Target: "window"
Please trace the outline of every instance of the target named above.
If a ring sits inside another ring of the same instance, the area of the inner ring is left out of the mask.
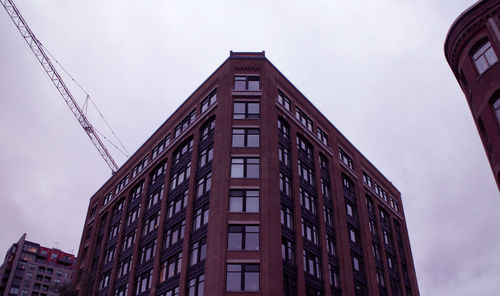
[[[301,217],[302,223],[302,234],[303,238],[307,240],[316,245],[320,244],[319,243],[319,240],[318,235],[319,231],[318,226],[317,226],[311,222],[302,218]]]
[[[363,171],[363,183],[364,183],[369,187],[371,188],[372,186],[372,179],[367,173]]]
[[[381,269],[377,269],[376,273],[376,277],[378,285],[381,287],[385,287],[385,283],[383,271]]]
[[[295,264],[295,244],[291,241],[288,239],[284,237],[282,237],[282,246],[281,244],[282,252],[282,259],[284,263],[287,263],[294,266]]]
[[[126,176],[121,179],[115,187],[114,192],[115,196],[116,195],[128,184],[128,179],[129,175],[127,174]]]
[[[324,198],[329,199],[331,198],[330,188],[330,184],[323,178],[321,178],[321,192]]]
[[[160,271],[160,275],[159,282],[163,282],[169,278],[173,277],[173,276],[178,274],[181,272],[182,258],[182,252],[173,255],[166,260],[162,262],[161,261]]]
[[[259,178],[259,158],[231,158],[231,178]]]
[[[191,244],[190,255],[190,266],[196,265],[197,264],[205,260],[206,258],[206,254],[207,248],[206,246],[207,242],[206,237],[203,237],[203,238]]]
[[[283,195],[290,197],[291,195],[291,182],[290,178],[281,172],[280,173],[280,190]]]
[[[327,235],[327,250],[330,255],[335,257],[336,255],[335,241],[333,237],[329,235]]]
[[[391,198],[391,206],[395,211],[399,211],[399,209],[398,202],[393,198]]]
[[[260,103],[256,102],[234,102],[233,108],[233,118],[236,119],[256,119],[260,118]]]
[[[259,199],[260,191],[258,190],[230,189],[229,212],[250,212],[255,213],[259,212]]]
[[[158,211],[158,212],[152,215],[144,221],[142,232],[142,236],[144,236],[150,233],[158,228],[160,220],[160,211]]]
[[[188,189],[186,189],[174,198],[170,199],[167,203],[167,218],[171,218],[172,217],[183,210],[187,205],[188,195]]]
[[[285,137],[287,140],[289,137],[289,128],[290,130],[288,123],[286,123],[286,121],[280,118],[278,120],[278,128],[280,136]]]
[[[259,85],[259,81],[260,77],[258,76],[235,76],[234,83],[234,90],[238,91],[242,91],[246,90],[251,91],[257,91],[260,89]]]
[[[208,147],[200,151],[199,156],[199,168],[203,168],[206,165],[212,161],[213,157],[213,146],[211,143]]]
[[[175,173],[174,172],[171,180],[170,191],[172,191],[180,185],[189,178],[191,171],[191,162],[188,162],[185,166]]]
[[[347,193],[351,195],[354,193],[354,184],[351,180],[351,179],[346,176],[342,174],[342,179],[343,183],[344,193]]]
[[[195,121],[196,117],[196,110],[194,110],[189,114],[175,127],[175,131],[174,138],[176,138],[184,131]]]
[[[201,138],[200,141],[202,142],[208,139],[213,133],[215,126],[215,117],[213,117],[210,119],[202,126],[200,134],[201,134]]]
[[[130,272],[131,268],[132,259],[132,255],[119,262],[118,269],[118,278],[120,278],[126,275]]]
[[[387,265],[390,270],[394,269],[395,268],[394,263],[394,259],[391,255],[387,254]]]
[[[373,253],[374,254],[374,258],[379,261],[380,260],[381,260],[380,248],[378,244],[374,243],[372,247]]]
[[[290,99],[280,90],[278,90],[278,95],[277,99],[278,103],[280,103],[286,110],[290,111]]]
[[[345,164],[348,168],[353,169],[353,163],[352,159],[343,149],[339,147],[339,158],[341,162]]]
[[[111,227],[108,232],[108,241],[116,237],[118,234],[120,227],[120,222],[118,222]],[[52,253],[52,259],[57,259],[57,255],[56,253]]]
[[[365,197],[366,205],[367,203],[368,212],[373,214],[374,212],[374,206],[373,201],[370,196],[366,195]]]
[[[146,210],[150,209],[156,205],[162,200],[163,194],[163,190],[164,186],[162,184],[161,187],[159,189],[152,193],[148,195],[146,202]]]
[[[374,220],[370,219],[369,220],[369,229],[372,235],[376,236],[377,235],[376,232],[376,225]]]
[[[173,154],[174,161],[174,165],[179,163],[182,158],[183,160],[184,156],[187,156],[192,150],[194,141],[192,137],[191,138],[181,143],[175,150]]]
[[[137,295],[141,294],[145,292],[149,289],[151,288],[152,278],[152,269],[149,270],[136,277],[135,281],[136,291],[135,295]]]
[[[303,181],[304,181],[308,184],[314,186],[314,180],[313,169],[299,159],[298,162],[299,175]]]
[[[475,47],[475,50],[471,53],[474,63],[479,74],[483,73],[495,63],[499,60],[498,59],[492,46],[490,40],[486,40],[481,43]]]
[[[329,267],[329,277],[330,285],[335,288],[339,288],[340,287],[338,271],[336,267],[332,264],[330,262]]]
[[[346,211],[347,215],[355,219],[357,219],[356,210],[355,208],[350,202],[346,201]]]
[[[165,249],[169,248],[178,242],[182,241],[183,237],[184,237],[185,227],[185,221],[183,218],[183,220],[169,227],[166,232],[165,237]]]
[[[200,275],[195,277],[189,280],[188,285],[188,292],[186,296],[203,296],[204,294],[204,273]],[[177,295],[172,295],[175,296]]]
[[[174,287],[170,289],[165,292],[161,293],[160,296],[179,296],[179,287],[177,286],[175,287]],[[121,295],[116,295],[119,296]],[[122,295],[125,296],[127,295]]]
[[[390,236],[387,231],[383,230],[382,231],[383,237],[385,245],[388,246],[393,245],[391,244],[391,240]]]
[[[228,230],[228,250],[259,250],[259,225],[229,225]]]
[[[205,112],[207,109],[217,101],[217,89],[214,89],[207,97],[202,100],[201,105],[201,113]]]
[[[139,251],[139,264],[145,263],[146,262],[152,259],[155,254],[156,248],[156,239],[153,240],[145,245],[146,246],[141,247]]]
[[[200,197],[204,195],[209,193],[211,188],[211,180],[212,174],[210,171],[209,173],[199,179],[197,183],[197,197]]]
[[[260,268],[259,264],[227,264],[227,272],[226,291],[259,291],[259,285]]]
[[[495,113],[497,119],[500,124],[500,95],[497,95],[497,96],[494,100],[492,104],[493,109]]]
[[[309,211],[313,214],[317,214],[317,203],[316,199],[313,195],[306,191],[301,187],[299,189],[301,206],[305,209]]]
[[[360,272],[361,270],[360,264],[360,259],[357,255],[353,254],[352,255],[352,259],[353,269],[356,271]]]
[[[142,196],[143,186],[144,188],[144,182],[142,181],[139,183],[131,190],[130,195],[130,202],[132,202],[138,199]]]
[[[116,203],[115,204],[112,209],[112,216],[114,217],[119,215],[123,208],[124,203],[124,199],[122,198]]]
[[[152,155],[151,158],[154,159],[165,150],[165,148],[169,146],[170,142],[170,134],[167,134],[153,149],[151,155]],[[146,164],[145,162],[144,167],[147,163],[147,155],[146,157]]]
[[[209,215],[209,206],[210,205],[206,204],[205,205],[195,210],[193,220],[193,231],[197,230],[203,226],[208,223]]]
[[[127,213],[126,224],[128,226],[135,222],[139,216],[140,214],[140,209],[141,205],[139,204],[138,206],[134,208],[130,211]]]
[[[313,152],[312,145],[306,140],[301,136],[299,134],[296,138],[297,146],[299,153],[301,153],[306,156],[310,159],[312,160],[313,156]]]
[[[309,251],[305,250],[303,250],[304,267],[304,271],[308,274],[309,274],[319,279],[321,279],[321,262],[319,256],[317,256],[313,253]]]
[[[259,147],[259,129],[255,128],[233,128],[232,131],[232,147]]]
[[[296,107],[296,119],[300,121],[308,130],[312,132],[313,130],[313,123],[311,119],[305,114],[305,112],[300,109],[301,108]]]
[[[102,275],[101,274],[101,278],[99,282],[99,289],[102,289],[108,287],[110,280],[111,276],[111,272],[109,271]],[[43,291],[47,291],[48,286],[47,288],[44,289],[42,288]]]
[[[111,247],[105,250],[104,257],[104,264],[106,264],[112,262],[114,258],[116,245],[112,245]]]
[[[357,231],[351,228],[349,228],[349,236],[351,243],[355,244],[359,244],[360,242],[359,235]]]
[[[106,205],[110,202],[112,197],[113,197],[112,192],[113,191],[109,192],[104,196],[104,205]]]
[[[127,296],[128,294],[128,283],[125,283],[125,284],[115,289],[115,291],[114,295],[119,296]]]
[[[290,167],[290,153],[289,149],[282,145],[279,145],[279,152],[278,154],[280,163],[287,167]]]
[[[317,136],[318,138],[323,144],[328,145],[328,136],[326,132],[324,131],[319,127],[317,127]]]
[[[163,181],[163,177],[165,173],[167,164],[166,165],[166,161],[163,161],[163,162],[152,170],[150,174],[150,185],[156,184]]]
[[[332,209],[328,208],[325,204],[323,205],[324,209],[324,213],[325,225],[328,226],[333,227],[334,224],[333,219],[333,213]]]
[[[290,208],[282,204],[281,207],[281,225],[291,230],[295,229],[294,228],[293,225],[293,210]]]

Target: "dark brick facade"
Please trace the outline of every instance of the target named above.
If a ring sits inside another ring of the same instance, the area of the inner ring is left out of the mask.
[[[76,283],[81,295],[178,295],[244,295],[419,295],[400,193],[265,57],[264,53],[234,53],[230,56],[174,113],[91,199],[80,246]],[[168,136],[163,149],[157,149]],[[355,233],[351,241],[350,230]],[[374,244],[378,251],[374,257]]]
[[[500,55],[500,2],[495,0],[479,1],[459,16],[450,29],[446,38],[445,47],[446,58],[465,95],[492,169],[497,185],[500,191],[500,67],[498,62]]]

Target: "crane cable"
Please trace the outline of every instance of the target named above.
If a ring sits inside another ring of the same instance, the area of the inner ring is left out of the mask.
[[[51,53],[42,43],[38,41],[41,47],[45,48],[44,49],[55,63],[66,73],[69,77],[80,89],[86,96],[84,104],[85,114],[87,107],[87,102],[90,101],[94,107],[113,135],[120,145],[123,151],[116,145],[104,135],[96,129],[94,128],[96,131],[98,133],[116,149],[125,156],[128,157],[130,156],[129,153],[112,128],[98,108],[94,101],[92,99],[90,95],[76,80],[59,62]]]

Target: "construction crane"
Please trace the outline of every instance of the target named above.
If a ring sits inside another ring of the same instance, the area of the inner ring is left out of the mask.
[[[30,48],[33,52],[59,93],[70,109],[73,114],[111,170],[113,175],[117,171],[118,167],[113,158],[103,143],[98,134],[87,118],[85,114],[80,107],[49,58],[43,46],[33,33],[15,5],[11,0],[0,0],[1,3],[25,40]],[[87,99],[89,98],[87,94]]]

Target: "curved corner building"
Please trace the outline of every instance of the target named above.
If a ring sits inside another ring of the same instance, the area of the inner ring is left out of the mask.
[[[500,53],[500,0],[481,0],[460,15],[450,28],[445,43],[445,52],[446,58],[456,77],[466,97],[498,186],[500,190],[500,65],[499,61]]]

